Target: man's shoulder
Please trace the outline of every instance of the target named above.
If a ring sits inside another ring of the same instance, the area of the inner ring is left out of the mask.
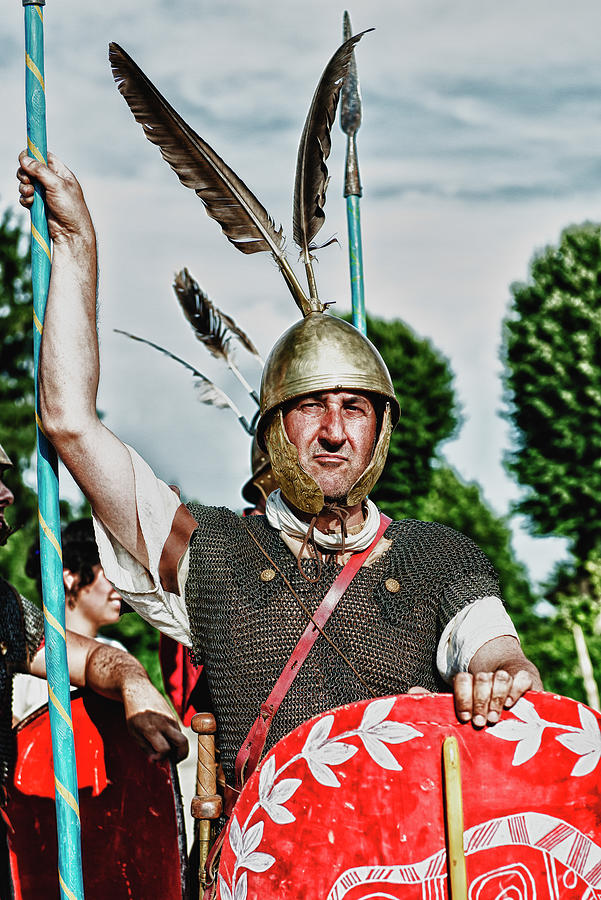
[[[433,535],[437,535],[446,540],[469,541],[473,543],[466,535],[450,526],[434,521],[428,521],[409,518],[393,520],[389,528],[400,534],[404,534],[408,537],[420,538],[420,536]]]
[[[425,521],[413,519],[401,519],[393,521],[386,532],[386,536],[393,539],[393,543],[401,544],[410,551],[448,559],[452,558],[463,562],[472,561],[485,562],[490,565],[486,556],[473,539],[448,525],[433,521]]]
[[[186,508],[197,522],[199,526],[203,527],[208,523],[224,523],[235,524],[242,518],[240,514],[227,507],[221,506],[211,506],[203,504],[197,501],[190,501],[185,504]]]
[[[226,507],[207,506],[197,502],[186,503],[186,508],[197,523],[198,527],[192,536],[191,541],[204,539],[214,531],[222,536],[224,540],[232,540],[236,541],[241,537],[249,537],[250,533],[272,533],[277,536],[278,532],[271,528],[264,515],[245,517],[240,513]]]

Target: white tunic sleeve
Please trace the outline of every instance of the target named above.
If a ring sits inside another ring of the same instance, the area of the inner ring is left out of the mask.
[[[184,588],[188,571],[188,549],[182,554],[177,566],[177,579],[179,594],[165,589],[162,585],[159,573],[159,566],[165,545],[171,532],[175,515],[182,505],[176,492],[157,477],[145,461],[130,447],[126,445],[131,457],[135,481],[136,503],[141,530],[146,545],[149,561],[148,569],[141,565],[114,537],[99,518],[94,516],[94,528],[102,565],[106,576],[115,588],[139,615],[163,633],[186,646],[191,646],[190,627],[184,600]]]
[[[444,630],[438,645],[437,656],[437,668],[442,678],[450,684],[455,674],[467,670],[475,653],[487,642],[501,636],[510,636],[518,638],[515,628],[500,599],[493,596],[487,596],[476,600],[461,610],[453,617]]]

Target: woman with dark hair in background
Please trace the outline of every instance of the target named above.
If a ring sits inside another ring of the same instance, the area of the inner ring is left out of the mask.
[[[65,621],[67,629],[121,649],[127,649],[118,641],[107,638],[98,633],[103,626],[117,623],[121,613],[121,598],[106,578],[100,562],[91,519],[83,518],[70,523],[62,530],[63,578],[65,590]],[[27,674],[16,674],[13,683],[13,723],[20,721],[46,702],[48,698],[46,681]],[[41,578],[39,554],[39,545],[33,545],[26,564],[26,574],[36,582],[41,597]]]

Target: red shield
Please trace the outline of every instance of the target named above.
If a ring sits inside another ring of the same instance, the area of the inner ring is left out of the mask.
[[[122,705],[89,692],[76,692],[71,702],[78,776],[80,813],[82,826],[82,862],[85,900],[183,900],[185,845],[177,774],[169,763],[151,763],[129,734],[125,724]],[[54,806],[54,782],[48,710],[44,705],[16,728],[17,761],[7,809],[10,862],[16,900],[58,899],[56,816]]]
[[[323,900],[364,900],[368,898],[435,900],[448,896],[441,758],[443,738],[455,734],[459,743],[463,784],[464,842],[470,900],[601,899],[601,716],[579,703],[549,694],[528,693],[496,726],[481,730],[456,722],[451,695],[386,698],[352,704],[308,721],[277,744],[243,790],[230,821],[221,860],[218,888],[221,900],[288,900],[313,897]]]

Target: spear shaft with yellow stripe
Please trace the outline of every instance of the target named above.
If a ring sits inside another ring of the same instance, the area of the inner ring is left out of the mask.
[[[60,518],[57,455],[40,428],[37,382],[39,351],[50,276],[51,261],[50,242],[43,193],[39,185],[35,185],[35,193],[31,216],[31,260],[33,295],[34,339],[34,359],[36,390],[37,472],[40,536],[40,554],[45,632],[45,648],[54,767],[58,841],[58,875],[61,897],[65,900],[83,900],[80,826],[75,755],[65,634],[65,606],[60,539]],[[23,0],[25,23],[27,138],[29,156],[47,162],[44,69],[43,0]]]

